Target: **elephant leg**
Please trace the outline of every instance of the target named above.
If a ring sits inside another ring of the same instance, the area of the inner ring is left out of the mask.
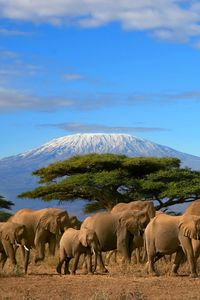
[[[86,259],[86,255],[84,252],[83,256],[84,255],[83,261],[82,268],[85,274],[87,273],[87,266]]]
[[[177,275],[178,273],[178,269],[180,265],[181,261],[182,260],[184,256],[184,253],[181,248],[180,250],[176,252],[175,258],[173,264],[171,272],[172,275]]]
[[[89,252],[86,256],[87,264],[87,273],[89,274],[93,274],[92,269],[92,256]]]
[[[161,259],[163,256],[165,259],[165,255],[161,253],[156,253],[156,256],[154,258],[154,263]]]
[[[18,267],[14,252],[13,250],[13,255],[9,256],[9,258],[13,266],[13,272],[14,272],[18,271]]]
[[[60,259],[59,257],[59,261],[56,267],[56,269],[57,273],[61,274],[61,272],[62,266],[65,260],[65,258]]]
[[[43,260],[45,256],[45,244],[44,243],[40,243],[42,244],[38,245],[37,250],[38,254],[36,254],[35,259],[35,263],[37,263],[39,261]]]
[[[105,266],[103,260],[102,254],[100,251],[98,255],[97,254],[100,269],[100,271],[104,273],[108,273],[108,271]]]
[[[77,268],[79,260],[80,254],[81,253],[76,253],[74,259],[74,263],[72,269],[72,274],[75,275]]]
[[[5,253],[10,260],[13,265],[16,265],[17,264],[15,256],[15,252],[12,243],[11,245],[9,241],[2,241],[3,246],[5,251]]]
[[[105,266],[103,260],[101,252],[99,253],[95,253],[94,264],[93,272],[95,272],[97,268],[97,264],[98,266],[99,264],[100,272],[107,273],[108,273],[108,271]],[[87,271],[87,258],[85,253],[84,255],[83,266],[84,272],[86,275]]]
[[[2,252],[1,255],[0,264],[1,262],[1,268],[3,269],[8,257],[5,252]]]
[[[56,245],[56,240],[54,235],[52,236],[51,236],[48,242],[49,252],[50,255],[55,255]]]
[[[141,248],[136,248],[135,251],[137,264],[140,263],[140,258]]]
[[[94,263],[93,272],[96,272],[97,266],[97,262],[98,254],[99,253],[95,252],[94,259]]]
[[[158,275],[156,271],[155,270],[154,264],[155,262],[155,257],[156,259],[155,253],[150,251],[150,252],[147,253],[148,258],[147,267],[148,273],[155,276],[156,275]]]
[[[71,259],[72,258],[67,257],[65,260],[64,269],[64,273],[65,275],[70,274],[69,267],[69,263]]]
[[[142,252],[141,263],[145,263],[143,262],[147,261],[147,253],[145,247],[140,248],[142,249],[141,252]]]
[[[140,263],[140,248],[135,248],[135,250],[132,254],[132,259],[133,263],[137,264]]]
[[[198,240],[192,240],[192,244],[195,260],[197,263],[197,260],[200,254],[200,241]]]
[[[197,277],[196,264],[196,263],[193,250],[192,245],[191,239],[190,239],[186,237],[183,237],[179,240],[181,241],[181,245],[185,254],[186,254],[188,262],[190,267],[191,277]]]

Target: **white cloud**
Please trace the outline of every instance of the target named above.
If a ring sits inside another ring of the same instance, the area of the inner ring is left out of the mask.
[[[80,74],[76,73],[68,73],[63,75],[64,79],[69,80],[81,80],[85,78]]]
[[[96,124],[76,123],[61,123],[59,124],[44,124],[39,126],[44,127],[54,127],[62,129],[66,131],[73,132],[121,132],[119,133],[126,132],[144,132],[161,131],[165,131],[168,129],[153,127],[131,126],[109,126],[100,124]]]
[[[200,49],[200,41],[198,41],[194,43],[193,46],[198,49]]]
[[[96,93],[88,95],[88,94],[81,95],[70,93],[69,95],[63,96],[58,95],[53,97],[47,96],[41,96],[33,95],[26,91],[15,90],[10,88],[0,87],[0,113],[5,112],[11,112],[19,110],[34,111],[41,112],[50,112],[61,109],[71,109],[81,111],[96,110],[116,106],[125,106],[144,105],[147,103],[152,103],[152,105],[156,105],[161,104],[166,105],[175,103],[178,101],[200,101],[200,91],[185,91],[181,93],[160,93],[155,94],[151,93],[123,94],[116,94],[112,93],[108,94],[104,93]],[[137,127],[137,131],[142,131],[142,127]],[[79,124],[74,124],[71,126],[79,126]],[[0,79],[2,74],[0,70]],[[114,129],[112,127],[112,132]]]
[[[13,59],[14,57],[14,59],[18,57],[18,54],[16,52],[8,50],[2,50],[4,51],[0,51],[0,59],[3,58]]]
[[[33,63],[28,63],[23,62],[23,60],[20,54],[16,52],[12,51],[8,49],[3,49],[5,50],[0,50],[0,81],[4,81],[12,83],[14,77],[16,81],[17,80],[21,78],[26,78],[29,76],[44,75],[46,71],[45,67],[37,65]]]
[[[34,22],[49,23],[56,25],[61,24],[72,25],[86,27],[97,27],[114,21],[119,22],[124,29],[131,30],[145,30],[149,31],[158,38],[167,39],[177,39],[182,41],[186,41],[191,37],[200,35],[200,4],[198,0],[139,0],[62,0],[37,0],[33,1],[27,0],[0,0],[0,17],[9,19],[30,21]]]
[[[0,28],[0,35],[9,36],[23,36],[30,35],[30,33],[16,30],[8,29],[4,28]],[[0,17],[1,15],[1,7],[0,9]],[[1,0],[0,3],[1,5]]]
[[[36,96],[32,95],[27,92],[23,92],[18,90],[13,90],[4,88],[0,88],[0,112],[10,112],[19,110],[34,111],[40,111],[47,112],[59,109],[64,107],[64,108],[72,106],[74,101],[60,97],[44,97]]]

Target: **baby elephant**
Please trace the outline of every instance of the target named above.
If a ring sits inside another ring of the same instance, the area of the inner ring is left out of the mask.
[[[61,238],[60,243],[60,248],[59,263],[58,263],[56,268],[57,272],[61,274],[61,269],[64,262],[65,262],[64,274],[70,274],[69,269],[69,263],[72,257],[73,259],[74,257],[74,263],[72,269],[72,274],[75,274],[78,264],[80,255],[84,253],[87,257],[87,271],[88,273],[92,273],[92,251],[95,255],[100,249],[99,242],[96,234],[93,230],[85,228],[84,229],[76,230],[78,229],[68,228],[64,233]]]

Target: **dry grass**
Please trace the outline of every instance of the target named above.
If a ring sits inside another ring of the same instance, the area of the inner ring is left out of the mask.
[[[145,265],[141,264],[122,265],[120,257],[117,264],[111,261],[110,265],[108,266],[109,274],[84,275],[81,268],[78,269],[76,276],[71,275],[61,276],[57,274],[55,269],[58,259],[58,252],[55,257],[48,257],[42,262],[37,265],[30,263],[28,273],[28,275],[24,275],[21,265],[18,269],[13,270],[9,262],[6,263],[5,270],[0,272],[0,300],[9,300],[13,299],[20,300],[31,300],[36,299],[55,300],[59,299],[64,300],[142,300],[152,299],[165,300],[189,299],[194,300],[200,299],[199,285],[200,285],[199,279],[193,279],[188,276],[189,270],[187,263],[180,267],[180,276],[176,277],[169,276],[172,262],[162,260],[157,263],[157,269],[161,276],[153,277],[146,274]],[[22,265],[20,253],[18,253],[18,263]]]

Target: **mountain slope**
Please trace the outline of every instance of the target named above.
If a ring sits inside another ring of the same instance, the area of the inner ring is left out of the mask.
[[[107,153],[124,154],[128,156],[157,156],[155,157],[171,156],[178,157],[181,161],[183,166],[187,166],[193,169],[200,170],[200,157],[189,155],[175,150],[171,148],[154,143],[150,141],[125,134],[76,134],[54,139],[38,148],[18,155],[0,159],[0,193],[16,203],[14,210],[18,209],[25,206],[34,208],[47,206],[47,204],[38,200],[23,200],[16,199],[17,194],[31,189],[35,187],[38,178],[31,175],[32,171],[57,161],[66,159],[74,155],[90,153]],[[70,208],[74,207],[73,212],[78,208],[80,211],[80,204],[74,203],[70,207]],[[57,202],[50,202],[48,205],[51,206],[57,204]]]

